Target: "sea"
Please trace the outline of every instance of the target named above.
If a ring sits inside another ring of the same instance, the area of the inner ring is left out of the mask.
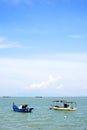
[[[4,97],[0,97],[0,130],[87,130],[87,97],[9,97],[9,98]],[[75,101],[77,105],[77,110],[75,111],[60,111],[51,109],[53,104],[54,99],[55,100],[60,100]],[[13,111],[12,106],[12,105],[14,101],[16,105],[24,104],[28,104],[29,106],[34,108],[32,112],[33,113],[25,113],[15,112]]]

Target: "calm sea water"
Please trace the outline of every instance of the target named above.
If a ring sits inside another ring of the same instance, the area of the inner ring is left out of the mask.
[[[37,98],[33,97],[28,97],[22,98],[24,97],[18,98],[20,97],[16,98],[0,98],[0,130],[87,130],[87,97],[62,97],[58,98],[50,97]],[[56,99],[62,99],[70,101],[76,101],[77,105],[77,110],[73,112],[67,111],[69,112],[59,111],[48,109],[51,107],[53,99],[54,100]],[[32,113],[21,113],[15,112],[12,110],[12,106],[13,100],[17,105],[25,103],[29,104],[29,106],[34,107],[34,109]]]

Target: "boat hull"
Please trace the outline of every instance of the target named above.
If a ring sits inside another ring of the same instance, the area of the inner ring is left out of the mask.
[[[54,110],[58,110],[65,111],[75,111],[77,109],[75,108],[69,108],[57,107],[53,107]]]
[[[33,112],[31,111],[35,108],[23,108],[19,109],[18,106],[14,105],[13,106],[13,111],[18,112],[24,112],[26,113]]]

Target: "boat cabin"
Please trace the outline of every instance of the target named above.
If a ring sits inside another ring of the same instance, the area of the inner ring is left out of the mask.
[[[52,101],[54,102],[53,109],[58,110],[76,110],[76,102],[70,102],[63,100],[54,100],[56,101]]]

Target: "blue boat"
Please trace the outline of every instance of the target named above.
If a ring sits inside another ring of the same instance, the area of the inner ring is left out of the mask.
[[[33,112],[31,111],[35,108],[29,108],[27,104],[21,105],[19,106],[15,105],[14,101],[13,103],[13,111],[20,112],[28,113],[29,112]]]

